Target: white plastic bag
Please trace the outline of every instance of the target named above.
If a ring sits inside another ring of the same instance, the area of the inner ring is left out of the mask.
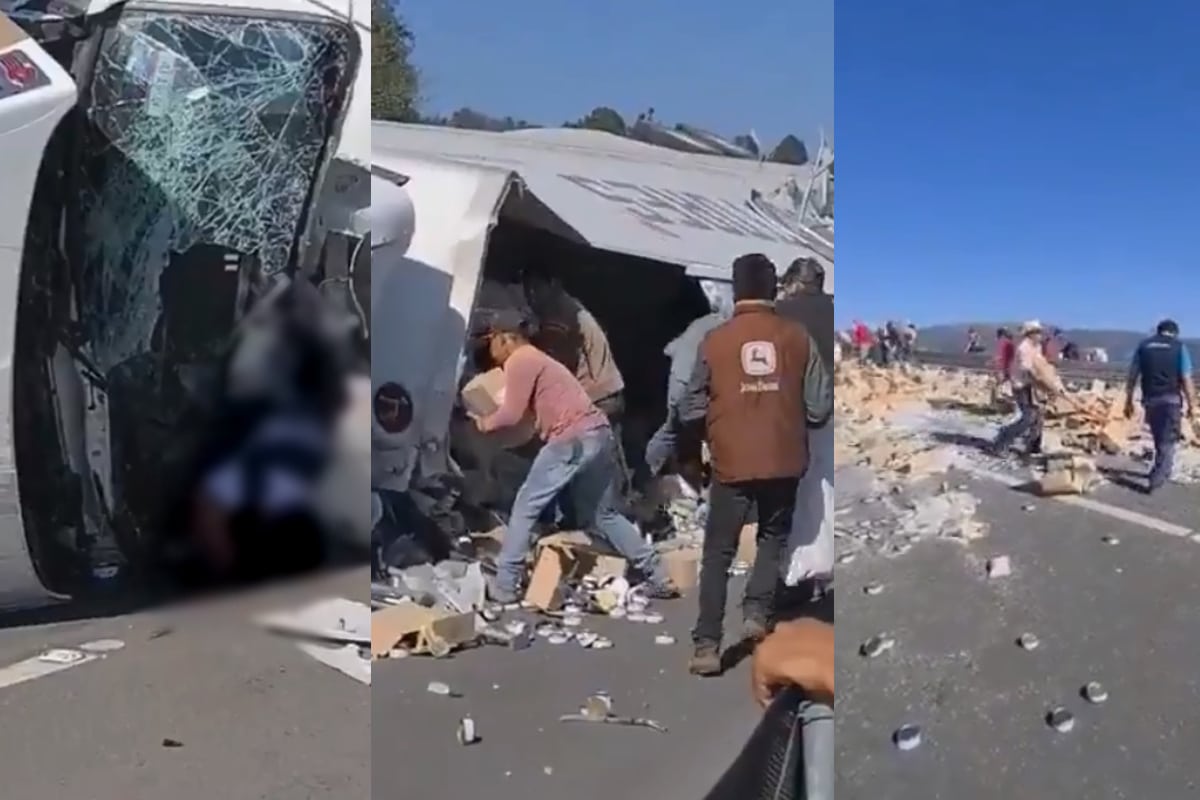
[[[785,582],[788,586],[795,586],[805,579],[832,577],[834,561],[834,435],[834,426],[832,420],[825,428],[809,431],[809,467],[798,488],[792,527],[788,541],[789,560],[786,565]]]

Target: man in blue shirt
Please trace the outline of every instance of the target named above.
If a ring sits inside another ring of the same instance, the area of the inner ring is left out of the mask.
[[[1193,367],[1189,352],[1179,337],[1179,328],[1176,322],[1168,319],[1159,323],[1155,334],[1140,343],[1132,357],[1126,388],[1125,416],[1130,419],[1134,413],[1133,397],[1136,386],[1140,385],[1146,420],[1151,430],[1155,452],[1153,465],[1148,476],[1147,494],[1160,488],[1171,477],[1176,443],[1180,436],[1180,429],[1185,399],[1189,418],[1194,418],[1196,407],[1194,390],[1191,378]]]

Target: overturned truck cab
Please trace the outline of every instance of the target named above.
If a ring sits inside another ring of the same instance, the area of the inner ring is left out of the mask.
[[[6,176],[0,203],[0,352],[5,406],[0,491],[0,609],[70,596],[135,575],[166,519],[237,324],[256,301],[299,275],[318,274],[337,260],[335,275],[350,284],[364,223],[354,210],[369,205],[365,155],[348,153],[342,143],[367,139],[350,110],[353,95],[365,102],[365,18],[357,24],[349,0],[331,4],[276,0],[63,4],[0,0],[0,89],[0,172]]]

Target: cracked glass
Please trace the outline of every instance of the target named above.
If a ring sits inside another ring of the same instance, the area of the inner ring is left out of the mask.
[[[77,219],[66,226],[74,248],[84,340],[96,366],[105,373],[122,362],[150,350],[162,308],[159,283],[174,261],[208,250],[222,253],[225,272],[232,263],[254,263],[262,275],[276,274],[293,263],[295,246],[326,146],[346,100],[348,77],[356,56],[353,30],[335,23],[169,11],[127,10],[105,35],[91,81],[85,92],[86,123],[82,132]]]

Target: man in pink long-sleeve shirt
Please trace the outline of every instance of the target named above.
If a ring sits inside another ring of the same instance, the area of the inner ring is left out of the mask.
[[[592,402],[580,382],[566,367],[529,343],[523,320],[518,312],[499,311],[489,320],[486,334],[491,358],[505,370],[506,385],[501,407],[490,416],[475,420],[480,431],[486,433],[516,425],[532,410],[539,436],[545,441],[516,496],[498,560],[496,581],[491,589],[492,599],[501,603],[517,602],[537,518],[564,491],[579,525],[603,539],[647,579],[650,596],[669,597],[678,594],[664,572],[656,551],[643,539],[634,525],[617,510],[620,479],[614,435],[606,417]]]

